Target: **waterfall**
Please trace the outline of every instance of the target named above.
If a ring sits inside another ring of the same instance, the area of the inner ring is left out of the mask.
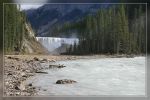
[[[78,38],[63,38],[49,37],[36,37],[37,41],[38,41],[50,52],[52,52],[56,49],[60,47],[64,44],[69,45],[74,45],[74,43],[78,44],[79,41]]]

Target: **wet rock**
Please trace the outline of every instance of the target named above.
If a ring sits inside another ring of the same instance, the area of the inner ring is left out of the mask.
[[[43,91],[48,91],[45,89],[43,89]]]
[[[39,62],[44,63],[48,61],[49,60],[45,59],[43,59]]]
[[[32,86],[32,83],[29,83],[28,86]]]
[[[12,75],[12,73],[8,73],[8,75]]]
[[[36,57],[32,58],[36,61],[40,61],[39,58]]]
[[[50,62],[56,62],[56,60],[50,60]]]
[[[25,90],[25,84],[23,83],[21,83],[19,87],[20,90]]]
[[[134,58],[134,55],[126,55],[127,58]]]
[[[21,59],[13,57],[10,56],[6,58],[11,59],[13,59],[19,61]]]
[[[6,57],[9,59],[12,59],[12,57],[10,56]]]
[[[29,61],[26,62],[29,63],[33,62],[33,60],[29,60]]]
[[[13,65],[10,67],[15,67]]]
[[[22,72],[21,75],[23,77],[27,77],[26,73]]]
[[[47,59],[43,59],[40,61],[49,61]]]
[[[58,80],[57,79],[56,84],[69,84],[78,83],[76,81],[68,79],[61,79],[63,80]]]
[[[68,57],[67,60],[71,60],[73,59]]]
[[[17,86],[15,86],[16,91],[17,90],[19,90],[21,89]]]
[[[62,65],[58,64],[60,65],[49,65],[49,68],[63,68],[67,66]]]
[[[38,71],[35,72],[37,73],[48,74],[48,72]]]
[[[18,61],[21,59],[17,58],[13,58]]]

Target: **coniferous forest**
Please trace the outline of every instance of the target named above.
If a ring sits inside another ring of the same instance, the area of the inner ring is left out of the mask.
[[[5,53],[13,52],[16,51],[20,52],[21,51],[23,38],[25,37],[25,32],[26,32],[25,28],[25,24],[26,20],[25,16],[23,12],[19,11],[20,7],[19,9],[20,6],[18,4],[18,6],[14,4],[7,4],[5,5],[4,6],[4,34],[5,32],[4,37],[4,49]]]
[[[72,31],[76,31],[77,32],[77,36],[79,39],[79,43],[70,46],[65,54],[73,54],[77,55],[92,54],[136,54],[142,54],[146,52],[146,31],[145,6],[141,5],[139,5],[132,7],[134,5],[112,5],[111,7],[107,8],[101,8],[97,13],[92,15],[92,14],[87,16],[80,21],[75,23],[66,23],[62,26],[57,27],[53,28],[55,29],[54,33],[64,33],[67,35],[71,33]]]
[[[110,7],[104,8],[100,8],[96,13],[92,14],[90,14],[80,19],[81,20],[76,22],[70,23],[72,22],[66,22],[62,25],[60,26],[58,25],[54,27],[52,31],[52,35],[64,34],[69,36],[72,32],[76,32],[78,34],[76,34],[79,39],[79,44],[75,43],[75,44],[70,46],[65,54],[81,55],[92,54],[144,54],[146,51],[146,22],[145,5],[135,5],[132,7],[133,5],[125,5],[121,4],[123,5],[111,5]],[[20,6],[11,4],[12,5],[5,5],[4,8],[4,17],[5,15],[4,22],[4,28],[5,32],[4,37],[4,51],[7,52],[19,51],[19,52],[23,50],[23,38],[27,37],[27,31],[25,25],[27,21],[26,17],[24,12],[20,11]]]

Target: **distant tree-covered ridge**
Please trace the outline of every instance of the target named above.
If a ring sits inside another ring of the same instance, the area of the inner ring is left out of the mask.
[[[146,22],[145,9],[143,5],[139,5],[131,11],[129,11],[132,7],[128,5],[122,5],[115,5],[108,8],[104,8],[100,9],[97,13],[93,15],[89,15],[85,18],[79,22],[73,23],[65,23],[63,26],[55,27],[56,28],[54,33],[61,33],[68,35],[73,32],[75,31],[76,32],[79,39],[80,40],[78,45],[76,44],[68,49],[66,54],[99,54],[103,53],[118,54],[138,54],[145,53],[146,51]]]

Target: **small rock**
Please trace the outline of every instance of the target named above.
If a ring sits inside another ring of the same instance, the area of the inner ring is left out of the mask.
[[[13,65],[10,67],[15,67]]]
[[[63,68],[67,66],[62,65],[58,64],[60,65],[49,65],[49,68]]]
[[[28,63],[33,62],[33,60],[29,60],[29,61],[26,62]]]
[[[33,89],[36,89],[34,86]]]
[[[21,89],[17,86],[15,86],[16,91],[17,90],[19,90]]]
[[[36,61],[39,61],[39,58],[36,57],[32,58]]]
[[[48,91],[45,89],[43,89],[43,91]]]
[[[48,74],[48,72],[36,71],[36,73]]]
[[[57,79],[56,84],[67,84],[78,83],[76,81],[68,79],[61,79],[63,80],[58,80]]]
[[[48,61],[48,60],[44,58],[44,59],[41,60],[43,61]]]
[[[8,73],[8,75],[12,75],[12,73]]]
[[[21,59],[17,58],[13,58],[18,61]]]
[[[32,83],[29,83],[28,86],[32,86]]]
[[[6,57],[9,59],[12,59],[12,57],[10,56]]]
[[[56,60],[52,60],[49,62],[56,62]]]
[[[21,74],[22,77],[27,77],[27,76],[23,71]]]
[[[127,58],[134,58],[134,55],[126,55]]]
[[[22,82],[19,87],[20,90],[25,90],[25,86],[23,82]]]
[[[68,57],[67,60],[72,60],[72,59]]]

